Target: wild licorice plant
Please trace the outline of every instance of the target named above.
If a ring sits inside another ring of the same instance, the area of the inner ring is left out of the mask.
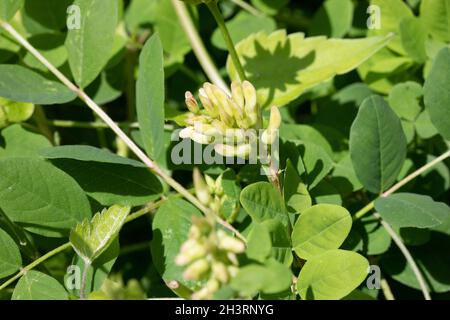
[[[402,1],[398,0],[325,0],[320,7],[290,1],[190,0],[57,0],[0,0],[0,297],[6,299],[130,299],[181,297],[187,299],[386,299],[424,297],[448,298],[450,229],[449,189],[450,85],[450,5],[447,0]],[[223,51],[229,52],[224,71],[217,69],[209,52],[220,62]]]

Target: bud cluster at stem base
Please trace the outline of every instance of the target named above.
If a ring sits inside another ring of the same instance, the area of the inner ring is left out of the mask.
[[[244,252],[245,248],[245,244],[240,240],[229,235],[223,229],[216,229],[215,219],[212,217],[194,217],[192,225],[190,229],[188,239],[182,245],[179,253],[176,257],[175,262],[177,265],[186,267],[183,273],[184,280],[206,281],[204,285],[197,291],[193,293],[191,298],[195,300],[212,299],[214,295],[220,288],[229,283],[232,278],[236,276],[239,270],[237,255]]]

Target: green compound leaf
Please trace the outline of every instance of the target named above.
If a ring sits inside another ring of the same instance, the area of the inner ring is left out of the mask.
[[[357,253],[343,250],[330,250],[307,261],[300,273],[297,282],[297,289],[302,299],[309,300],[336,300],[344,298],[360,285],[367,275],[369,264],[366,258]]]
[[[54,66],[58,68],[62,66],[67,60],[67,51],[64,45],[65,39],[65,35],[57,34],[50,33],[48,34],[42,34],[36,35],[28,39],[31,44],[35,48]],[[25,56],[23,60],[24,63],[31,68],[36,69],[42,72],[47,72],[47,68],[29,52]]]
[[[259,292],[267,294],[274,294],[282,292],[288,289],[291,283],[292,277],[292,273],[288,267],[274,260],[268,260],[264,265],[252,264],[242,267],[239,271],[236,277],[233,278],[230,285],[234,289],[238,291],[245,296],[252,296]]]
[[[12,300],[67,300],[69,299],[67,291],[64,288],[56,279],[43,273],[37,271],[29,271],[20,279],[15,288],[12,296]]]
[[[68,269],[64,278],[64,282],[70,294],[80,297],[80,287],[76,285],[79,284],[79,279],[81,279],[83,269],[87,267],[86,288],[86,292],[91,292],[100,291],[102,286],[105,282],[120,253],[120,246],[118,237],[116,237],[105,251],[89,266],[85,266],[85,263],[79,255],[74,255],[72,262],[72,268]]]
[[[259,262],[263,263],[270,257],[287,266],[291,266],[293,258],[291,242],[290,237],[285,227],[281,223],[281,222],[275,219],[270,219],[260,223],[254,223],[248,239],[248,243],[246,253],[249,258]]]
[[[76,95],[62,84],[45,78],[39,74],[19,65],[4,65],[0,65],[0,97],[2,97],[16,101],[25,102],[42,105],[61,104],[69,102],[75,99]]]
[[[287,208],[291,211],[296,213],[300,213],[312,206],[312,200],[306,185],[302,182],[300,177],[296,169],[292,164],[290,160],[287,160],[284,178],[284,196],[286,203]]]
[[[270,15],[274,15],[276,14],[284,7],[289,3],[289,0],[251,0],[252,4],[257,8],[263,12]]]
[[[399,117],[406,120],[410,121],[414,121],[418,116],[422,110],[421,102],[423,94],[423,89],[421,85],[415,82],[409,81],[397,85],[392,89],[389,95],[389,104]]]
[[[164,120],[165,114],[164,110],[165,90],[165,82],[162,44],[158,34],[154,34],[146,43],[141,53],[139,60],[139,73],[137,83],[137,113],[144,145],[147,152],[152,158],[158,160],[162,154],[164,149]]]
[[[446,139],[450,140],[450,48],[443,48],[438,54],[427,79],[425,83],[424,92],[424,101],[432,122],[442,136]]]
[[[310,34],[315,36],[318,35],[325,35],[334,38],[339,38],[344,36],[350,29],[352,25],[354,9],[354,3],[350,0],[327,0],[318,11],[315,15],[311,24],[310,30]]]
[[[115,32],[118,20],[118,1],[90,0],[75,0],[74,5],[79,7],[81,16],[80,28],[70,28],[67,35],[66,46],[68,53],[69,64],[75,81],[80,87],[85,88],[98,76],[109,60],[113,49]]]
[[[292,237],[293,248],[299,257],[308,260],[331,249],[336,249],[340,247],[350,233],[352,222],[352,218],[348,211],[344,208],[336,205],[326,204],[318,204],[306,210],[302,213],[294,226]]]
[[[41,135],[30,131],[24,128],[19,124],[14,124],[2,130],[1,133],[0,139],[4,139],[5,143],[3,147],[0,147],[0,158],[5,157],[37,157],[39,153],[39,150],[51,147],[51,144],[48,139]]]
[[[8,276],[14,273],[19,270],[22,266],[22,260],[19,248],[11,237],[4,230],[0,229],[0,279]]]
[[[440,202],[436,202],[430,197],[416,194],[404,193],[399,193],[385,197],[381,197],[375,201],[375,207],[383,218],[392,225],[399,228],[407,227],[424,228],[429,228],[439,226],[449,218],[450,218],[450,208],[444,203]]]
[[[374,193],[379,193],[390,187],[395,181],[402,167],[406,157],[406,138],[400,120],[381,96],[373,96],[365,99],[360,108],[357,116],[352,126],[350,134],[350,152],[355,171],[359,179],[366,189]]]
[[[277,261],[287,266],[291,266],[293,261],[292,246],[290,236],[288,231],[280,221],[276,219],[270,219],[265,221],[261,223],[268,231],[270,236],[271,244],[271,252],[270,256]]]
[[[26,0],[21,15],[23,26],[32,35],[48,33],[55,33],[60,31],[66,26],[67,14],[68,9],[73,2],[73,0],[38,0],[34,1]]]
[[[17,223],[29,231],[41,235],[49,237],[58,237],[67,236],[71,228],[84,219],[91,216],[91,210],[88,200],[83,191],[73,179],[62,171],[39,158],[2,158],[0,162],[0,207],[12,221]]]
[[[448,43],[450,40],[450,4],[448,0],[422,0],[420,10],[420,17],[424,24],[427,30],[432,36],[436,40]]]
[[[175,258],[179,252],[182,244],[187,240],[189,231],[192,224],[192,216],[203,216],[200,211],[189,203],[181,199],[175,198],[169,198],[159,209],[156,214],[153,221],[153,239],[151,245],[152,256],[156,268],[166,283],[176,281],[180,284],[193,289],[199,286],[197,281],[186,281],[182,275],[184,268],[175,264]]]
[[[115,205],[98,213],[93,217],[91,221],[87,220],[87,219],[77,225],[70,233],[70,242],[76,253],[89,265],[105,251],[118,234],[124,223],[131,209],[131,207]]]
[[[403,19],[413,17],[413,14],[411,10],[405,2],[401,0],[371,0],[369,4],[377,6],[380,10],[380,15],[381,21],[380,28],[374,28],[368,31],[368,36],[377,35],[385,35],[391,33],[399,34],[399,27],[400,23]],[[388,48],[402,55],[405,55],[405,51],[402,45],[400,36],[395,36],[395,38],[388,44]]]
[[[338,75],[346,73],[356,68],[384,46],[390,41],[391,36],[375,37],[363,39],[328,39],[324,37],[317,37],[305,38],[304,33],[296,33],[288,35],[285,30],[279,30],[269,34],[262,32],[250,36],[236,45],[237,50],[249,80],[258,90],[258,100],[263,107],[269,107],[275,105],[280,107],[296,99],[305,91]],[[227,69],[232,80],[237,80],[238,76],[232,61],[228,58]]]
[[[45,158],[50,159],[53,164],[74,178],[88,195],[104,206],[110,206],[116,204],[127,205],[132,206],[143,205],[156,199],[163,190],[161,183],[155,175],[151,173],[143,163],[127,158],[119,156],[109,151],[89,146],[68,145],[44,149],[40,152]],[[93,175],[100,177],[102,179],[92,179]]]
[[[8,20],[12,18],[19,9],[23,6],[24,0],[0,0],[0,19],[3,20]]]
[[[243,189],[240,196],[240,200],[243,207],[251,217],[254,222],[262,222],[269,219],[278,219],[285,227],[289,225],[288,215],[281,195],[269,182],[259,182],[254,184],[250,185]]]
[[[270,234],[268,229],[263,224],[255,223],[248,237],[248,240],[246,252],[247,257],[253,260],[263,263],[269,256],[272,249],[272,244]]]
[[[426,42],[428,38],[428,35],[425,27],[419,18],[414,17],[410,17],[402,20],[400,24],[400,35],[403,47],[407,53],[412,59],[418,63],[424,63],[427,59],[426,46]]]

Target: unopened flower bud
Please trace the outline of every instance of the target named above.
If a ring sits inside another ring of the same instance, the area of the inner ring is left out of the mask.
[[[181,130],[180,130],[179,134],[180,138],[185,139],[190,139],[193,132],[194,132],[194,128],[192,127],[187,127]]]
[[[194,131],[193,130],[190,137],[191,139],[199,144],[209,144],[213,142],[214,141],[214,137],[212,136],[206,135],[200,132]]]
[[[180,250],[180,253],[176,256],[175,261],[176,264],[182,266],[186,265],[190,263],[195,260],[199,259],[205,256],[206,252],[205,248],[201,244],[194,240],[187,240],[182,246]]]
[[[200,102],[201,100],[203,106],[207,112],[211,117],[216,118],[219,114],[218,109],[216,105],[214,105],[213,101],[211,101],[206,92],[204,88],[202,88],[199,90],[199,94]]]
[[[193,175],[193,180],[195,192],[197,197],[200,201],[202,204],[207,205],[210,203],[211,199],[210,193],[207,185],[199,169],[198,168],[194,168]]]
[[[236,277],[239,271],[239,268],[235,266],[229,266],[227,269],[230,276],[232,278]]]
[[[186,105],[191,112],[195,114],[199,112],[200,110],[200,109],[196,100],[191,92],[187,91],[185,94],[185,101]]]
[[[208,175],[205,174],[205,180],[207,185],[209,189],[209,191],[211,194],[215,193],[215,180]]]
[[[231,117],[235,116],[234,115],[233,111],[232,102],[230,98],[228,96],[223,90],[216,86],[213,85],[211,86],[212,92],[216,98],[218,103],[219,110],[222,109]]]
[[[238,81],[233,81],[231,85],[231,89],[232,95],[234,101],[239,107],[243,108],[245,104],[245,100],[243,91],[241,83],[237,82]]]
[[[241,241],[235,238],[233,238],[227,235],[226,235],[220,239],[219,240],[219,247],[227,251],[233,252],[234,253],[241,253],[245,251],[245,244]]]
[[[183,278],[186,280],[197,280],[201,278],[209,269],[209,264],[207,260],[205,259],[201,259],[194,262],[185,270],[183,274]]]
[[[223,138],[225,143],[231,145],[243,143],[246,139],[247,135],[247,131],[243,129],[240,129],[230,128],[226,130]]]
[[[274,130],[278,130],[280,128],[282,120],[281,115],[281,114],[278,107],[274,106],[272,106],[270,116],[268,129]]]
[[[227,268],[224,263],[219,262],[213,263],[212,270],[213,276],[221,282],[223,283],[227,283],[229,279],[229,276]]]
[[[245,99],[245,111],[247,116],[250,120],[252,126],[256,124],[257,123],[259,110],[258,109],[257,95],[255,87],[248,81],[244,81],[242,85],[243,92]]]
[[[237,146],[222,144],[217,144],[214,146],[214,150],[221,155],[227,157],[232,157],[247,158],[251,151],[251,144],[242,144]]]
[[[215,193],[220,196],[223,195],[224,189],[223,191],[222,183],[223,179],[223,175],[222,174],[216,179],[215,184]]]
[[[211,279],[207,282],[206,287],[211,295],[212,294],[217,291],[220,287],[220,283],[215,279]]]
[[[261,138],[262,143],[266,145],[272,145],[276,138],[277,138],[278,134],[277,135],[277,130],[267,129],[262,133]]]

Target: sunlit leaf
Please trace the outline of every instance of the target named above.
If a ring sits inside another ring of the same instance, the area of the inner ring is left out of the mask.
[[[299,97],[303,92],[340,74],[346,73],[356,68],[388,43],[391,36],[376,37],[363,39],[328,39],[324,37],[315,37],[307,38],[301,33],[288,34],[283,30],[279,30],[269,34],[262,32],[253,35],[238,43],[236,47],[248,78],[258,90],[258,99],[263,107],[269,107],[273,105],[282,106]],[[238,76],[231,60],[229,58],[227,66],[230,77],[235,81]]]

